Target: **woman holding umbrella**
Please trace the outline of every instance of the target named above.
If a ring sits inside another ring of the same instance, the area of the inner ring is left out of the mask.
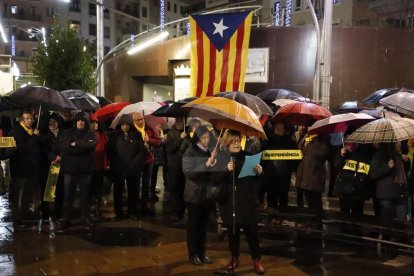
[[[409,192],[407,180],[407,174],[410,168],[410,161],[407,156],[401,153],[401,142],[389,143],[373,144],[376,151],[373,156],[371,161],[370,176],[376,180],[376,196],[379,202],[380,212],[380,217],[388,222],[395,218],[403,220],[407,220],[408,200]]]
[[[211,154],[208,148],[210,140],[210,133],[207,127],[201,126],[196,129],[192,138],[192,145],[188,148],[183,157],[183,171],[186,178],[184,193],[184,201],[186,202],[188,213],[187,236],[187,243],[190,262],[195,265],[200,266],[204,263],[211,265],[212,261],[205,253],[205,247],[208,221],[210,213],[214,205],[206,200],[205,190],[210,179],[210,171],[217,161],[215,150]]]
[[[258,178],[263,172],[261,165],[257,164],[254,169],[257,175],[245,177],[240,179],[236,177],[234,202],[235,204],[235,210],[233,210],[233,205],[232,188],[234,175],[239,175],[245,160],[246,152],[241,149],[241,135],[239,131],[227,130],[222,139],[221,146],[216,167],[220,171],[212,174],[212,181],[222,189],[220,193],[219,204],[220,215],[228,230],[229,248],[232,253],[232,258],[226,268],[230,271],[239,266],[240,234],[240,229],[243,229],[247,239],[251,256],[253,261],[254,271],[259,274],[264,274],[264,269],[261,262],[261,257],[257,224],[257,216],[256,211],[259,204],[258,196],[258,190],[260,187]],[[235,212],[235,223],[233,226],[233,211]],[[235,226],[235,234],[231,230]]]

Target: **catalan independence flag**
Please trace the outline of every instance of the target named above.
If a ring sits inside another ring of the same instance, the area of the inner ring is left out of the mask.
[[[191,95],[200,97],[207,96],[211,96],[216,93],[226,91],[244,91],[245,73],[250,36],[250,32],[252,17],[252,12],[238,12],[236,13],[197,15],[190,16],[191,66]]]

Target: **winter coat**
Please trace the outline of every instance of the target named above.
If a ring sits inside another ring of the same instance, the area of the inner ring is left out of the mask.
[[[395,179],[397,166],[402,166],[405,174],[409,171],[410,165],[410,161],[403,161],[400,154],[394,151],[390,152],[384,148],[381,148],[374,153],[371,161],[370,174],[371,177],[376,180],[376,197],[379,199],[387,199],[408,196],[409,194],[407,182],[403,183],[395,183]],[[393,168],[389,168],[388,163],[390,159],[394,159],[395,165]],[[405,175],[406,180],[408,175]]]
[[[75,127],[68,131],[68,137],[64,146],[62,154],[61,168],[61,172],[65,174],[91,174],[93,170],[94,151],[96,144],[96,136],[94,131],[92,131],[85,127],[84,129],[78,131]],[[70,145],[75,141],[75,147]]]
[[[161,139],[153,128],[146,124],[145,127],[145,131],[149,138],[148,145],[147,153],[146,153],[144,161],[143,159],[143,164],[150,164],[154,163],[154,160],[153,147],[158,146],[160,146],[161,142],[162,139]]]
[[[299,164],[296,173],[296,181],[295,186],[304,190],[318,193],[322,193],[325,189],[326,175],[326,168],[325,163],[328,159],[330,154],[329,143],[326,139],[320,138],[315,138],[305,146],[302,149],[303,158]]]
[[[257,223],[257,210],[259,201],[258,196],[260,185],[260,176],[250,176],[238,179],[238,176],[244,164],[245,158],[247,154],[245,151],[241,151],[233,156],[235,164],[234,177],[235,175],[235,217],[236,225],[249,225]],[[231,225],[233,222],[232,218],[233,210],[233,199],[232,195],[233,185],[233,172],[228,172],[227,165],[231,159],[231,155],[225,151],[219,151],[217,164],[214,166],[215,171],[211,173],[210,181],[216,185],[218,184],[222,190],[220,193],[219,206],[220,215],[225,225]]]
[[[370,146],[361,144],[350,152],[349,151],[343,156],[338,152],[334,165],[333,170],[338,172],[334,185],[334,193],[339,196],[352,195],[354,199],[368,199],[371,193],[370,176],[369,177],[370,169],[370,163],[372,156],[372,151]]]
[[[195,204],[201,204],[199,205],[207,204],[206,199],[206,188],[209,183],[210,173],[210,168],[206,167],[206,163],[211,154],[209,151],[204,151],[197,146],[191,145],[184,154],[182,164],[184,174],[186,178],[184,193],[184,201],[188,203]]]
[[[143,140],[141,134],[137,131],[131,127],[131,129],[126,136],[121,130],[117,130],[112,133],[109,138],[107,146],[107,153],[110,163],[110,171],[113,176],[119,175],[124,177],[133,176],[138,176],[140,172],[140,168],[147,153],[147,151],[144,146]]]
[[[36,135],[31,135],[18,123],[12,130],[9,135],[15,138],[16,144],[16,148],[11,148],[7,151],[10,156],[10,168],[11,178],[15,177],[30,178],[38,175],[39,171],[40,159],[40,138]]]
[[[298,162],[295,160],[266,160],[262,162],[263,167],[266,172],[266,175],[270,175],[274,176],[273,181],[277,181],[276,177],[289,177],[290,179],[292,173],[296,167]],[[291,136],[287,135],[280,136],[273,133],[268,136],[268,140],[262,143],[262,150],[280,150],[297,149],[296,145]]]
[[[167,157],[168,175],[168,179],[169,189],[174,191],[185,186],[185,178],[183,174],[182,167],[182,158],[183,154],[180,150],[181,145],[183,144],[185,140],[181,138],[181,132],[173,126],[167,135],[165,146],[166,146]]]

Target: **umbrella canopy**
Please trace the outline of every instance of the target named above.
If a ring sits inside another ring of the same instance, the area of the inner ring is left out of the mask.
[[[65,97],[72,101],[79,111],[80,110],[96,110],[100,108],[100,106],[99,101],[97,97],[91,94],[81,90],[73,89],[69,90],[60,91]]]
[[[96,116],[97,120],[101,122],[104,122],[110,119],[111,119],[115,118],[118,113],[126,106],[130,105],[130,103],[128,102],[118,102],[116,103],[112,103],[104,106],[97,110],[93,115]]]
[[[273,103],[273,104],[277,106],[282,107],[289,104],[298,102],[298,101],[291,99],[277,99],[271,103]]]
[[[362,110],[366,110],[373,109],[375,108],[371,106],[360,101],[347,101],[332,109],[333,113],[339,114],[350,113],[357,113]]]
[[[331,112],[323,107],[314,103],[300,102],[289,104],[280,108],[275,115],[271,120],[275,122],[278,121],[283,121],[289,123],[293,125],[309,125],[313,123],[318,120],[326,118],[332,116]]]
[[[170,117],[175,118],[184,117],[188,117],[188,110],[182,109],[181,107],[190,102],[196,99],[198,99],[198,97],[190,97],[178,101],[178,102],[169,103],[161,107],[152,113],[152,115],[160,117]]]
[[[107,105],[112,104],[112,102],[104,97],[102,96],[96,96],[96,97],[98,100],[101,107],[103,107]]]
[[[51,110],[61,110],[65,109],[74,110],[78,108],[67,98],[57,91],[43,86],[24,86],[26,87],[19,88],[14,91],[10,92],[5,95],[13,104],[21,106],[40,106],[44,109]]]
[[[390,119],[378,119],[367,124],[359,128],[346,139],[346,142],[351,143],[389,143],[402,141],[414,137],[414,120],[403,118],[398,119],[400,120]]]
[[[233,100],[219,97],[204,97],[193,101],[183,106],[184,109],[189,109],[189,116],[194,117],[199,117],[209,122],[219,129],[230,129],[238,131],[247,136],[253,136],[261,138],[267,138],[256,114],[249,108]]]
[[[385,88],[376,91],[371,94],[366,98],[363,101],[364,103],[372,105],[378,105],[380,100],[384,97],[386,97],[396,93],[401,90],[398,88]],[[403,88],[401,89],[406,89],[404,88]]]
[[[398,92],[394,94],[386,97],[385,97],[380,100],[380,104],[390,109],[395,111],[409,116],[414,117],[414,94],[409,92]]]
[[[142,101],[137,103],[126,106],[120,111],[114,119],[110,127],[112,128],[116,128],[116,127],[119,123],[126,122],[131,123],[132,121],[132,117],[133,113],[137,112],[141,112],[145,115],[149,115],[151,114],[159,108],[164,105],[163,103],[155,102],[146,102]]]
[[[233,100],[250,108],[256,115],[260,117],[262,115],[273,115],[273,111],[270,108],[263,100],[258,97],[257,96],[246,93],[240,92],[222,92],[215,95],[213,96],[225,98]]]
[[[292,91],[284,89],[267,89],[257,94],[256,96],[260,98],[267,103],[271,103],[277,99],[289,99],[300,98],[303,96],[293,91]]]
[[[350,127],[359,127],[371,121],[375,120],[375,118],[369,115],[362,113],[348,113],[346,114],[341,114],[332,116],[315,122],[308,130],[309,134],[329,134],[345,132]]]
[[[369,115],[373,117],[378,119],[383,118],[392,118],[397,119],[402,117],[398,114],[391,111],[380,109],[371,109],[369,110],[361,110],[360,113],[364,113]]]

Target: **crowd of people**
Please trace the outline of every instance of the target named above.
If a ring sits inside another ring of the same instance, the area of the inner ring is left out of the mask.
[[[305,207],[318,211],[323,209],[322,195],[327,189],[328,195],[339,197],[341,212],[359,215],[364,214],[364,205],[367,200],[372,200],[376,216],[388,221],[395,218],[405,220],[411,219],[410,202],[414,180],[412,165],[414,141],[366,145],[348,144],[341,146],[332,146],[328,135],[308,135],[306,127],[292,127],[280,122],[266,122],[264,126],[268,140],[260,140],[253,137],[246,137],[237,131],[227,130],[220,136],[220,132],[196,119],[192,119],[186,124],[184,118],[176,118],[174,125],[169,129],[161,129],[160,125],[147,123],[142,112],[133,113],[132,122],[122,122],[114,129],[110,129],[85,112],[81,112],[72,117],[68,114],[48,113],[35,119],[34,111],[24,111],[10,130],[3,129],[2,135],[15,137],[15,147],[1,149],[0,159],[9,159],[11,180],[9,194],[13,219],[16,225],[24,225],[24,221],[37,215],[36,203],[41,201],[39,208],[42,219],[60,220],[60,227],[65,230],[72,225],[74,197],[78,188],[82,223],[92,227],[91,209],[99,216],[103,195],[109,195],[112,183],[115,219],[139,218],[155,214],[154,203],[158,201],[156,184],[158,171],[161,167],[165,188],[164,197],[173,212],[172,216],[179,220],[187,217],[187,241],[189,261],[195,265],[211,264],[213,260],[206,255],[206,236],[210,215],[218,208],[220,216],[228,230],[229,249],[232,257],[226,269],[230,270],[239,266],[240,228],[246,236],[255,272],[263,275],[257,222],[259,209],[265,205],[274,208],[286,208],[290,205],[289,196],[293,175],[296,192],[296,204],[300,209]],[[301,149],[303,156],[301,160],[263,160],[254,167],[255,175],[242,178],[237,178],[245,161],[245,157],[266,150],[286,150]],[[44,201],[43,197],[51,164],[60,164],[60,173],[57,181],[54,204]],[[126,208],[123,207],[125,187],[127,192]],[[104,181],[106,175],[111,181]]]

